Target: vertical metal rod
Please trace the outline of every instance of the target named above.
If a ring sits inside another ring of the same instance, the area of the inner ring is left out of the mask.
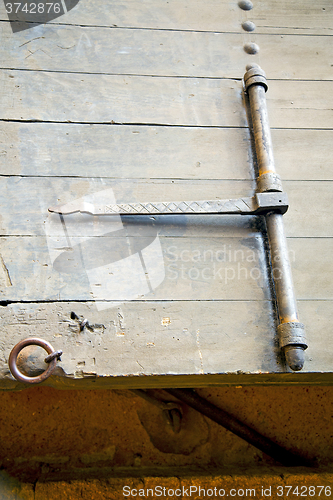
[[[292,278],[287,246],[283,225],[283,215],[271,212],[265,216],[271,257],[272,273],[274,282],[279,318],[278,332],[280,347],[285,353],[286,360],[290,368],[295,371],[302,370],[304,363],[304,351],[307,347],[305,338],[304,325],[299,322],[296,301],[293,288]],[[259,66],[249,66],[244,76],[245,89],[248,95],[249,99],[259,174],[257,178],[257,183],[259,192],[277,191],[282,193],[282,183],[275,170],[271,137],[265,95],[268,88],[265,74]]]

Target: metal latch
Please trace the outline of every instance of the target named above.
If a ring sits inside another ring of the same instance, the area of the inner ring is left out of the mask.
[[[303,324],[299,322],[296,301],[294,293],[282,216],[288,209],[287,197],[282,188],[281,180],[275,170],[265,95],[268,88],[265,73],[256,65],[249,65],[244,76],[244,89],[248,96],[251,112],[251,116],[258,168],[257,184],[258,192],[252,197],[246,197],[238,199],[168,202],[156,202],[117,204],[94,204],[79,200],[60,206],[49,208],[49,211],[65,215],[79,212],[94,215],[160,215],[175,214],[198,215],[202,214],[241,215],[261,215],[265,217],[271,257],[272,273],[279,317],[279,323],[277,328],[280,346],[284,353],[288,364],[292,370],[297,371],[302,369],[304,362],[304,351],[307,347]]]
[[[76,213],[86,213],[94,216],[111,215],[164,215],[169,214],[173,215],[177,214],[198,215],[202,214],[239,215],[255,215],[264,214],[270,211],[283,214],[288,210],[288,201],[286,193],[266,192],[268,193],[257,193],[252,197],[246,197],[237,199],[190,201],[155,202],[139,203],[115,204],[109,205],[92,203],[88,203],[82,200],[77,200],[64,205],[48,208],[50,212],[58,213],[64,215]]]

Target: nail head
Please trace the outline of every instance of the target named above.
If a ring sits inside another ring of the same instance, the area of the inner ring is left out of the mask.
[[[242,23],[242,27],[245,31],[250,32],[254,31],[256,27],[254,23],[250,21],[246,21]]]

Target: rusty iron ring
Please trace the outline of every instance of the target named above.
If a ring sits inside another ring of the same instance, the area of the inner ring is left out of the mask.
[[[53,348],[50,343],[41,339],[37,338],[28,338],[21,341],[15,345],[10,354],[8,363],[11,372],[14,377],[19,381],[32,384],[43,382],[45,380],[50,376],[56,367],[57,361],[57,356],[49,362],[49,366],[41,375],[34,377],[30,377],[23,374],[18,370],[17,365],[17,358],[19,354],[23,348],[32,345],[36,345],[41,347],[45,349],[48,355],[52,354],[55,352]]]

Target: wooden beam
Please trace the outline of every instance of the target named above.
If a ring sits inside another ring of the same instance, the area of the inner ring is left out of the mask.
[[[94,303],[18,303],[2,308],[3,323],[5,327],[3,337],[3,354],[0,359],[0,388],[22,387],[10,375],[6,361],[12,346],[22,339],[31,336],[39,336],[50,342],[55,349],[62,349],[64,353],[57,372],[45,383],[59,388],[136,387],[183,387],[231,384],[276,383],[327,383],[331,379],[331,359],[330,353],[326,346],[332,320],[332,303],[325,301],[300,301],[300,311],[306,322],[310,347],[306,352],[306,361],[304,371],[296,376],[287,370],[278,355],[274,322],[272,318],[272,306],[270,302],[238,301],[203,301],[199,302],[181,301],[153,303],[149,302],[121,304],[105,311],[97,311]],[[77,321],[70,319],[73,311],[81,318],[87,318],[94,331],[86,329],[81,332]]]
[[[0,224],[2,234],[24,236],[36,235],[45,236],[45,222],[53,217],[55,221],[59,216],[48,214],[48,207],[67,203],[83,196],[111,189],[112,195],[118,203],[157,201],[171,201],[238,198],[246,196],[253,196],[256,187],[254,181],[249,180],[157,179],[137,179],[141,167],[137,165],[128,172],[134,179],[85,178],[51,177],[3,177],[0,181],[0,205],[2,216]],[[284,218],[287,237],[333,237],[333,213],[326,208],[330,205],[332,194],[332,181],[284,181],[283,186],[288,195],[290,207]],[[177,235],[182,234],[191,237],[202,234],[219,237],[226,229],[234,227],[234,235],[243,234],[244,228],[251,228],[251,217],[223,216],[208,217],[207,221],[215,221],[206,227],[203,223],[206,216],[194,218],[190,217],[157,217],[159,234]],[[91,225],[92,216],[65,216],[70,223],[75,217],[82,227],[82,234],[86,234],[85,224]],[[107,233],[108,218],[98,218],[99,224],[103,223],[103,231]],[[126,218],[128,224],[132,219]],[[151,221],[147,218],[141,220]]]
[[[0,170],[1,175],[92,177],[142,179],[249,179],[253,177],[253,164],[249,132],[247,128],[211,128],[109,125],[32,123],[0,122],[1,159]],[[333,137],[333,130],[297,129],[271,129],[276,167],[282,178],[290,180],[333,180],[333,162],[330,154]]]

